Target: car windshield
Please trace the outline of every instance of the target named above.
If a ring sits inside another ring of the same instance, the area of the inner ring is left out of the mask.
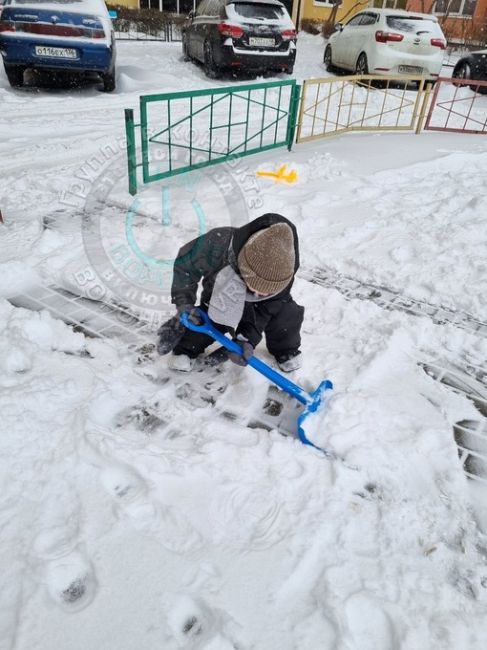
[[[415,16],[410,17],[408,16],[387,16],[386,19],[387,26],[392,29],[404,32],[417,33],[421,31],[429,32],[436,31],[436,21],[426,18]]]
[[[278,5],[251,3],[239,3],[241,2],[233,4],[235,11],[238,15],[246,18],[269,19],[277,19],[281,18],[285,15],[283,7]]]

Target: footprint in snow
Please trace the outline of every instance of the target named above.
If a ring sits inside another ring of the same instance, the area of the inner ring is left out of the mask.
[[[108,493],[116,500],[117,512],[125,518],[130,520],[131,525],[140,532],[148,533],[157,538],[166,549],[179,553],[187,552],[201,546],[202,542],[200,536],[183,513],[172,507],[165,506],[149,495],[147,485],[143,478],[132,468],[120,465],[106,468],[102,473],[100,479],[102,484]]]
[[[115,498],[121,504],[125,504],[143,496],[146,492],[146,486],[144,481],[135,470],[127,466],[122,466],[118,467],[114,466],[105,469],[101,474],[100,479],[103,486],[108,493]]]
[[[215,618],[209,607],[201,599],[196,599],[184,594],[175,595],[171,609],[167,615],[167,622],[171,633],[180,648],[193,648],[209,638],[216,632],[216,623]]]
[[[82,610],[91,603],[96,593],[97,585],[93,569],[88,560],[79,552],[75,551],[64,557],[48,562],[45,569],[45,581],[48,592],[54,602],[67,611],[76,612]]]
[[[167,615],[167,623],[171,635],[179,647],[188,650],[237,650],[240,645],[234,639],[234,634],[231,628],[235,627],[235,623],[225,611],[211,608],[200,598],[194,598],[186,594],[177,594],[171,598],[170,610]]]
[[[78,526],[76,521],[68,517],[64,523],[50,519],[50,527],[40,531],[34,539],[32,549],[33,556],[39,564],[43,582],[49,594],[55,603],[68,611],[76,612],[87,606],[94,598],[96,591],[96,581],[91,563],[77,548],[78,544]]]

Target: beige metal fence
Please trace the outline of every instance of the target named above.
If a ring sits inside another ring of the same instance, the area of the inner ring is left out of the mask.
[[[376,131],[380,130],[395,131],[420,130],[424,117],[432,84],[426,84],[424,78],[415,76],[386,78],[370,75],[356,76],[358,75],[305,80],[303,85],[296,140],[297,143],[304,142],[351,131]]]

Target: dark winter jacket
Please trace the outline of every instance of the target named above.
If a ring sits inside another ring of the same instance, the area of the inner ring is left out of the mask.
[[[238,274],[237,258],[241,249],[253,233],[277,223],[286,223],[291,228],[294,238],[295,262],[294,275],[299,267],[299,244],[296,228],[289,220],[278,214],[268,213],[239,228],[229,227],[216,228],[184,245],[179,251],[175,261],[172,288],[172,302],[177,306],[196,303],[199,282],[202,280],[201,306],[208,308],[217,274],[229,264]],[[267,299],[263,299],[257,303],[246,303],[241,325],[237,328],[237,332],[245,333],[249,340],[257,341],[257,330],[263,329],[254,320],[259,317],[254,306],[270,315],[279,310],[279,303],[289,301],[293,279],[282,292]],[[255,335],[251,334],[255,328]]]

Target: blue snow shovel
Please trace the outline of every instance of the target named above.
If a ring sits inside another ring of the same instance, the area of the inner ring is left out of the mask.
[[[333,389],[333,383],[329,380],[322,381],[316,390],[310,393],[291,381],[262,361],[254,356],[248,360],[248,364],[280,388],[300,402],[306,407],[297,418],[297,428],[298,436],[302,443],[313,447],[331,457],[335,457],[332,453],[316,445],[305,436],[304,424],[308,416],[316,411],[326,397],[325,392]],[[187,313],[183,313],[180,319],[183,325],[190,330],[208,335],[231,352],[242,355],[242,347],[216,329],[211,322],[207,313],[199,309],[199,315],[203,322],[200,326],[190,321]]]

